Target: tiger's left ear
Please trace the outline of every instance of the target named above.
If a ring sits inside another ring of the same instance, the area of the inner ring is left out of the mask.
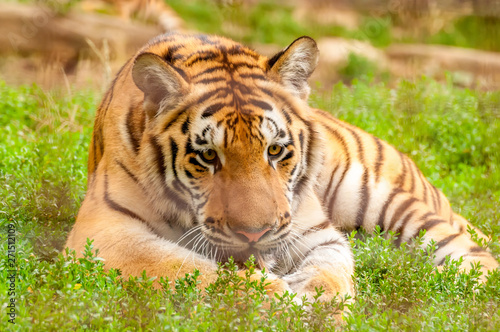
[[[317,65],[319,58],[319,50],[314,40],[306,35],[297,39],[286,48],[278,53],[268,60],[270,71],[278,75],[283,85],[293,94],[305,100],[309,97],[310,89],[307,80],[313,72]]]

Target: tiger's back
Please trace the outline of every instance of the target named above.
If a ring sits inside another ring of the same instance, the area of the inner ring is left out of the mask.
[[[436,264],[442,264],[446,256],[464,259],[463,267],[468,268],[472,262],[480,262],[484,273],[499,266],[495,259],[471,240],[466,231],[469,222],[453,213],[445,196],[429,183],[410,159],[379,139],[322,111],[309,108],[306,103],[309,92],[307,80],[317,64],[318,52],[315,42],[307,37],[300,38],[270,59],[227,38],[199,35],[170,34],[158,37],[143,48],[121,69],[98,109],[89,154],[88,192],[66,245],[81,251],[87,238],[93,238],[108,267],[120,268],[124,274],[140,275],[142,271],[172,278],[197,268],[203,272],[205,284],[214,279],[217,261],[226,261],[230,255],[241,263],[254,254],[260,266],[273,273],[271,287],[275,291],[289,290],[312,297],[317,286],[327,290],[321,299],[328,300],[338,293],[353,295],[352,276],[354,265],[349,244],[341,232],[362,227],[372,232],[377,225],[383,230],[399,233],[397,243],[409,241],[425,229],[424,245],[433,240],[437,243]]]

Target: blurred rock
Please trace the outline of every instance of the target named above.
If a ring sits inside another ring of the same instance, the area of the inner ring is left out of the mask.
[[[320,59],[317,68],[312,77],[312,81],[317,80],[322,82],[327,89],[331,85],[337,82],[340,78],[338,74],[339,70],[347,65],[349,56],[352,53],[364,58],[376,64],[379,70],[386,70],[388,66],[388,62],[384,51],[374,47],[369,43],[356,40],[351,40],[340,38],[329,37],[317,40],[318,47],[320,51]]]
[[[452,72],[452,78],[456,78],[456,83],[464,86],[490,90],[500,88],[500,53],[446,46],[436,45],[397,44],[389,46],[386,50],[386,54],[389,60],[390,72],[397,77],[413,78],[424,75],[438,79],[444,78],[445,71]]]

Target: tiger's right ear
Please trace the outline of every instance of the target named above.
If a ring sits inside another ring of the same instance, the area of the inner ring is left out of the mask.
[[[310,90],[307,81],[317,65],[319,57],[319,51],[316,42],[310,37],[304,36],[297,39],[285,49],[278,53],[268,60],[268,65],[271,72],[277,74],[285,88],[290,92],[304,100],[307,100]]]
[[[158,55],[151,53],[143,53],[136,58],[132,69],[132,74],[133,80],[136,85],[144,94],[144,101],[143,108],[151,119],[161,110],[172,108],[176,106],[180,101],[182,96],[186,94],[188,88],[188,84],[180,74]]]

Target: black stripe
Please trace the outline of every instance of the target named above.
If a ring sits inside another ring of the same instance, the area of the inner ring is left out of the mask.
[[[182,125],[181,128],[182,133],[185,135],[188,133],[189,129],[189,118],[187,118]]]
[[[415,164],[408,158],[407,160],[410,170],[411,185],[409,191],[409,192],[414,193],[416,184],[415,173],[417,173],[418,175],[419,170],[417,169]]]
[[[202,114],[202,118],[205,118],[213,115],[222,109],[227,105],[219,102],[208,107],[204,110]]]
[[[208,239],[213,242],[223,244],[227,244],[231,245],[234,243],[218,238],[217,238],[205,232],[204,234],[203,232],[204,237]]]
[[[163,57],[166,62],[170,64],[173,62],[173,57],[176,51],[184,47],[184,44],[178,44],[176,45],[169,45],[167,50]]]
[[[397,151],[400,157],[402,168],[401,167],[401,172],[398,177],[396,181],[396,183],[399,187],[404,188],[405,178],[406,180],[407,168],[407,160],[406,156],[402,153],[398,151]]]
[[[440,266],[444,265],[445,261],[446,261],[446,257],[449,257],[449,255],[447,255],[443,257],[436,265],[436,266]]]
[[[324,193],[323,200],[323,202],[326,202],[327,198],[328,195],[330,191],[333,184],[333,181],[336,173],[340,165],[341,164],[337,164],[333,170],[330,176],[330,178],[329,182],[327,186],[327,188]]]
[[[277,136],[279,133],[279,129],[277,123],[272,119],[266,116],[265,119],[273,125],[274,129],[274,130]]]
[[[157,166],[157,172],[160,174],[162,182],[164,183],[165,179],[165,173],[166,167],[165,160],[165,156],[161,147],[158,142],[157,138],[151,135],[150,139],[150,143],[154,149],[156,166]]]
[[[179,151],[177,143],[175,142],[173,138],[170,138],[170,148],[172,156],[171,164],[175,179],[176,179],[173,183],[174,187],[178,187],[177,188],[180,192],[186,191],[190,194],[192,193],[191,192],[189,188],[181,182],[178,176],[176,165],[177,158]]]
[[[109,193],[108,175],[104,174],[105,179],[104,180],[104,187],[105,185],[104,192],[104,200],[107,205],[110,209],[114,210],[128,216],[132,218],[140,221],[144,223],[146,223],[146,221],[134,212],[120,205],[114,201],[110,198]]]
[[[428,231],[430,230],[437,225],[445,222],[443,219],[432,219],[428,220],[416,230],[412,237],[413,238],[417,237],[419,235],[420,231],[424,230]]]
[[[214,97],[217,97],[221,92],[225,92],[227,96],[228,89],[227,86],[222,86],[224,87],[218,87],[205,93],[198,98],[192,105],[198,105],[202,104],[208,100]]]
[[[460,233],[456,233],[458,234],[454,234],[450,235],[436,243],[436,247],[437,249],[436,251],[442,248],[443,248],[460,235]]]
[[[437,204],[439,212],[440,211],[442,206],[440,191],[434,186],[432,186],[432,187],[436,194],[437,200]]]
[[[250,50],[243,47],[240,46],[242,45],[236,45],[226,51],[228,55],[245,55],[250,57],[254,59],[255,60],[259,60],[260,57],[261,56],[256,53]]]
[[[394,230],[394,233],[399,236],[395,242],[395,243],[398,247],[402,242],[403,236],[403,232],[406,227],[407,223],[411,220],[412,220],[413,215],[418,211],[416,210],[412,210],[412,211],[408,213],[402,221],[398,228]]]
[[[232,61],[229,66],[225,67],[231,72],[233,72],[241,68],[246,68],[251,70],[256,69],[260,69],[255,71],[262,72],[262,68],[258,65],[254,63],[242,62],[238,62]]]
[[[292,123],[292,120],[290,116],[286,110],[282,109],[281,111],[286,120],[287,123],[290,124]]]
[[[314,132],[311,127],[311,124],[307,121],[303,121],[306,126],[308,130],[309,136],[307,140],[307,145],[306,149],[307,153],[305,157],[304,155],[303,142],[300,142],[301,148],[302,159],[301,164],[304,165],[303,169],[299,175],[304,174],[298,181],[294,189],[294,193],[299,196],[306,185],[310,180],[310,176],[305,171],[312,158],[312,156],[315,151],[312,150],[311,145],[315,138],[314,136]],[[299,141],[301,140],[301,136],[304,135],[302,129],[299,134]]]
[[[150,138],[150,143],[154,149],[155,157],[155,162],[157,166],[157,171],[160,175],[162,186],[164,191],[164,195],[174,203],[180,210],[185,211],[190,211],[189,205],[167,186],[165,177],[166,169],[165,156],[160,145],[158,143],[156,137],[152,136]]]
[[[360,162],[363,166],[363,173],[361,186],[360,201],[360,207],[356,216],[356,228],[359,228],[363,224],[368,205],[370,199],[370,195],[368,185],[368,180],[369,176],[367,167],[365,166],[364,153],[363,145],[359,136],[356,131],[348,127],[345,128],[351,133],[354,138],[357,145],[358,151],[358,157]]]
[[[380,228],[382,230],[387,230],[384,225],[384,223],[386,219],[387,209],[388,211],[389,206],[393,201],[396,195],[403,193],[403,189],[397,188],[392,191],[390,195],[385,202],[379,215],[378,223],[377,224]]]
[[[351,163],[351,157],[348,148],[347,144],[343,136],[336,130],[326,124],[322,124],[328,131],[331,135],[335,137],[342,147],[346,156],[346,163],[345,168],[339,180],[329,201],[327,206],[328,212],[328,217],[333,217],[333,208],[338,192],[338,190],[342,183],[350,167]]]
[[[249,79],[262,80],[266,81],[267,79],[267,77],[261,74],[251,73],[249,74],[239,74],[240,78],[245,79]]]
[[[289,220],[288,222],[284,223],[277,229],[275,233],[278,234],[291,223],[290,222]]]
[[[331,247],[340,245],[343,247],[344,247],[343,243],[338,239],[334,240],[333,240],[319,244],[313,247],[303,254],[303,259],[307,259],[305,258],[311,254],[311,253],[320,248],[323,248],[334,249]]]
[[[367,167],[365,167],[362,180],[361,188],[360,203],[360,207],[356,216],[356,228],[358,228],[363,225],[368,206],[368,205],[370,198],[369,190],[368,185],[368,172],[366,168]]]
[[[197,152],[192,146],[191,140],[188,138],[186,141],[185,149],[185,153],[186,155],[194,153],[196,154]]]
[[[292,151],[290,151],[279,161],[280,163],[289,159],[293,157],[294,153],[293,149]]]
[[[251,100],[250,98],[249,103],[257,107],[258,108],[263,109],[261,110],[269,111],[273,109],[271,105],[266,102],[258,100],[252,99]]]
[[[133,119],[134,109],[135,109],[134,105],[130,105],[128,111],[126,119],[126,124],[128,135],[134,151],[136,155],[139,152],[140,142],[135,136],[134,133]]]
[[[195,143],[198,145],[203,145],[208,144],[208,141],[202,138],[200,135],[196,134]]]
[[[206,78],[196,82],[198,84],[210,84],[220,82],[227,82],[227,79],[224,77],[209,77],[211,78]]]
[[[218,70],[222,70],[226,67],[222,66],[213,66],[213,67],[206,69],[198,73],[192,77],[193,80],[203,75],[207,74],[212,73]]]
[[[260,86],[260,90],[267,95],[271,97],[274,97],[274,93],[271,91],[265,88],[261,87]]]
[[[406,210],[417,201],[418,201],[418,199],[414,197],[410,197],[402,203],[400,205],[393,215],[390,222],[388,228],[387,226],[387,230],[392,230],[392,229],[397,222],[401,217]]]
[[[168,121],[164,127],[163,131],[167,131],[171,126],[177,122],[186,111],[187,113],[188,108],[185,108],[181,110],[174,114],[170,117],[170,121]]]
[[[208,199],[205,200],[201,202],[196,206],[197,210],[201,209],[202,208],[208,203]]]
[[[421,173],[418,169],[417,171],[423,188],[423,199],[422,199],[427,205],[428,203],[427,199],[428,201],[427,185],[427,181],[423,176],[422,171]]]
[[[377,158],[375,164],[375,182],[378,182],[380,177],[381,168],[383,164],[384,160],[384,147],[380,140],[376,137],[372,135],[372,137],[375,141],[377,148]]]
[[[328,220],[324,222],[315,226],[313,226],[309,229],[305,231],[300,235],[303,237],[309,235],[309,234],[317,232],[325,229],[331,225],[331,224],[330,220]]]
[[[278,238],[274,239],[274,241],[278,241],[283,239],[287,237],[288,237],[291,232],[291,230],[287,230],[285,233],[281,234]],[[276,234],[278,234],[277,232]]]
[[[303,130],[300,130],[299,135],[299,141],[302,154],[304,151],[304,135]]]
[[[187,202],[186,202],[182,199],[171,189],[165,184],[163,187],[164,191],[164,195],[179,209],[185,212],[192,212]]]
[[[183,78],[186,82],[190,80],[189,79],[186,73],[181,68],[171,65],[172,68]]]
[[[223,230],[218,228],[214,226],[207,226],[207,230],[208,229],[213,233],[221,235],[224,237],[229,238],[230,236],[225,233],[224,232]]]
[[[115,161],[129,177],[137,184],[139,184],[139,181],[137,177],[125,166],[122,162],[116,159],[115,160]]]
[[[195,64],[199,62],[213,60],[217,59],[221,54],[219,53],[205,52],[201,51],[203,52],[196,53],[197,57],[193,59],[189,59],[184,62],[184,65],[187,67],[193,66]]]
[[[208,170],[208,168],[198,162],[198,161],[195,157],[191,157],[189,160],[190,163],[196,166],[202,167],[204,170]]]
[[[477,246],[471,248],[470,247],[469,252],[474,253],[487,253],[487,252],[484,248]]]

